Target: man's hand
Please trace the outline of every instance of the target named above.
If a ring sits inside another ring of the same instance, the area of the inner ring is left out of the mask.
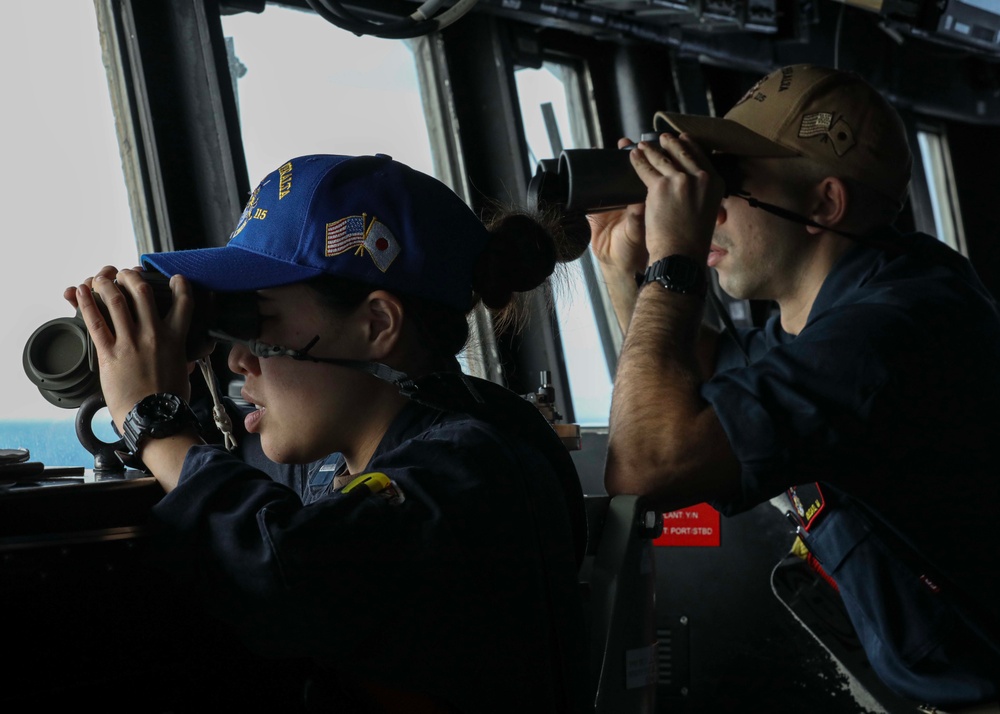
[[[595,257],[604,269],[625,273],[634,278],[635,273],[644,271],[648,261],[648,256],[645,243],[644,204],[640,203],[621,209],[587,215],[591,228],[591,247]],[[632,143],[626,138],[621,138],[618,143],[620,149]]]
[[[635,204],[622,209],[593,214],[586,216],[591,228],[591,250],[603,269],[633,276],[645,270],[648,260],[648,255],[645,244],[644,204]]]
[[[621,328],[624,334],[629,323],[636,299],[635,275],[644,272],[648,262],[648,254],[645,241],[645,204],[639,203],[620,209],[587,215],[591,230],[591,250],[599,265],[607,285],[610,298]],[[629,139],[623,137],[618,143],[620,149],[631,143]]]
[[[724,190],[724,182],[702,150],[686,136],[677,137],[670,134],[661,134],[658,146],[642,141],[631,154],[632,163],[648,190],[645,217],[645,242],[650,262],[678,253],[706,262]]]

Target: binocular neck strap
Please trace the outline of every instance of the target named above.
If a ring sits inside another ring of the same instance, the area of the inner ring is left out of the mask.
[[[197,360],[213,401],[212,415],[215,425],[223,435],[225,447],[228,451],[232,451],[236,448],[237,444],[234,434],[231,420],[222,403],[219,393],[217,380],[212,369],[209,359],[205,357]]]
[[[857,240],[864,240],[863,236],[822,225],[790,210],[760,200],[752,196],[749,192],[737,191],[729,194],[731,196],[743,199],[753,208],[758,208],[772,214],[794,222],[832,232],[850,238]]]
[[[400,386],[411,381],[406,373],[396,370],[382,363],[350,359],[312,356],[309,352],[320,339],[317,334],[306,346],[300,349],[292,349],[263,342],[257,339],[243,340],[218,331],[210,331],[210,336],[218,340],[243,345],[257,358],[267,358],[285,356],[297,360],[336,365],[368,373],[384,381]]]
[[[467,411],[470,405],[478,405],[484,401],[469,378],[460,371],[434,372],[420,377],[414,378],[383,363],[349,359],[312,356],[308,351],[319,341],[319,336],[314,337],[304,348],[296,350],[262,342],[256,339],[244,340],[235,338],[220,332],[214,332],[210,335],[216,339],[243,345],[254,355],[260,358],[284,356],[297,360],[336,365],[364,372],[397,387],[403,396],[427,406],[446,411]]]
[[[905,252],[908,248],[896,241],[877,238],[870,235],[863,235],[825,226],[792,211],[766,202],[761,201],[745,191],[738,191],[727,195],[743,199],[753,208],[758,208],[772,214],[794,222],[832,232],[863,244],[895,254]]]

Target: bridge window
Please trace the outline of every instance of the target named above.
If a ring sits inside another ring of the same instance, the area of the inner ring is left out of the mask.
[[[607,426],[610,407],[612,380],[621,338],[599,270],[588,250],[581,259],[569,265],[565,286],[556,292],[556,310],[576,422],[584,426]],[[529,164],[534,167],[541,159],[556,158],[563,149],[593,147],[587,117],[591,115],[583,99],[583,73],[573,64],[546,61],[540,69],[519,69],[516,73],[517,87],[529,153]]]
[[[315,14],[269,4],[262,14],[246,13],[221,17],[230,52],[230,68],[234,77],[245,155],[252,185],[289,158],[305,154],[322,153],[355,155],[383,153],[426,173],[434,175],[430,143],[423,112],[414,56],[408,43],[367,36],[357,36],[318,18]]]
[[[934,223],[934,235],[954,249],[967,255],[966,244],[949,149],[946,135],[941,132],[926,130],[917,130],[917,137]]]
[[[0,400],[0,448],[27,447],[34,459],[54,466],[93,466],[93,458],[77,441],[73,422],[78,410],[61,408],[45,400],[24,374],[21,351],[32,333],[48,320],[73,316],[73,309],[62,299],[63,288],[77,283],[106,264],[133,268],[138,259],[95,12],[93,3],[60,2],[56,11],[50,3],[5,3],[0,24],[0,64],[4,69],[5,123],[0,142],[5,168],[0,183],[0,191],[5,198],[4,223],[5,276],[0,281],[0,303],[7,309],[0,332],[4,347],[0,354],[3,394]],[[95,417],[95,432],[105,440],[114,440],[106,410]]]

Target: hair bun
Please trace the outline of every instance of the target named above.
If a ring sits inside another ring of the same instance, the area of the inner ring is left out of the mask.
[[[510,300],[514,292],[525,292],[539,286],[554,271],[557,259],[555,243],[551,235],[532,217],[522,214],[510,214],[497,219],[490,227],[491,239],[478,262],[473,286],[487,307],[498,308],[505,306]]]
[[[557,260],[562,263],[571,262],[581,257],[590,246],[591,234],[590,224],[584,214],[563,216],[559,221],[559,228],[562,239],[557,245],[558,255]]]

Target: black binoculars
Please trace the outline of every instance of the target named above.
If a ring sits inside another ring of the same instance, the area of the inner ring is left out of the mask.
[[[566,215],[581,215],[622,208],[631,204],[641,203],[646,200],[647,188],[634,170],[629,157],[629,151],[635,144],[618,149],[569,149],[562,151],[558,159],[544,159],[540,161],[528,187],[527,204],[530,210],[555,209]],[[709,154],[710,161],[726,182],[726,196],[739,189],[739,174],[735,156],[723,154]],[[658,144],[660,132],[642,133],[641,141]]]
[[[22,360],[25,373],[47,401],[62,408],[78,408],[89,396],[100,393],[100,380],[96,352],[85,324],[78,310],[75,316],[58,318],[48,321],[34,331],[24,347]],[[195,303],[185,351],[192,361],[211,352],[216,336],[230,336],[241,339],[252,339],[259,335],[259,316],[256,297],[252,292],[228,293],[212,292],[193,285]],[[152,271],[139,273],[152,287],[157,310],[162,318],[168,312],[172,302],[168,276]],[[110,325],[109,314],[101,298],[95,293],[96,302]],[[126,298],[131,309],[131,301],[126,292]]]

